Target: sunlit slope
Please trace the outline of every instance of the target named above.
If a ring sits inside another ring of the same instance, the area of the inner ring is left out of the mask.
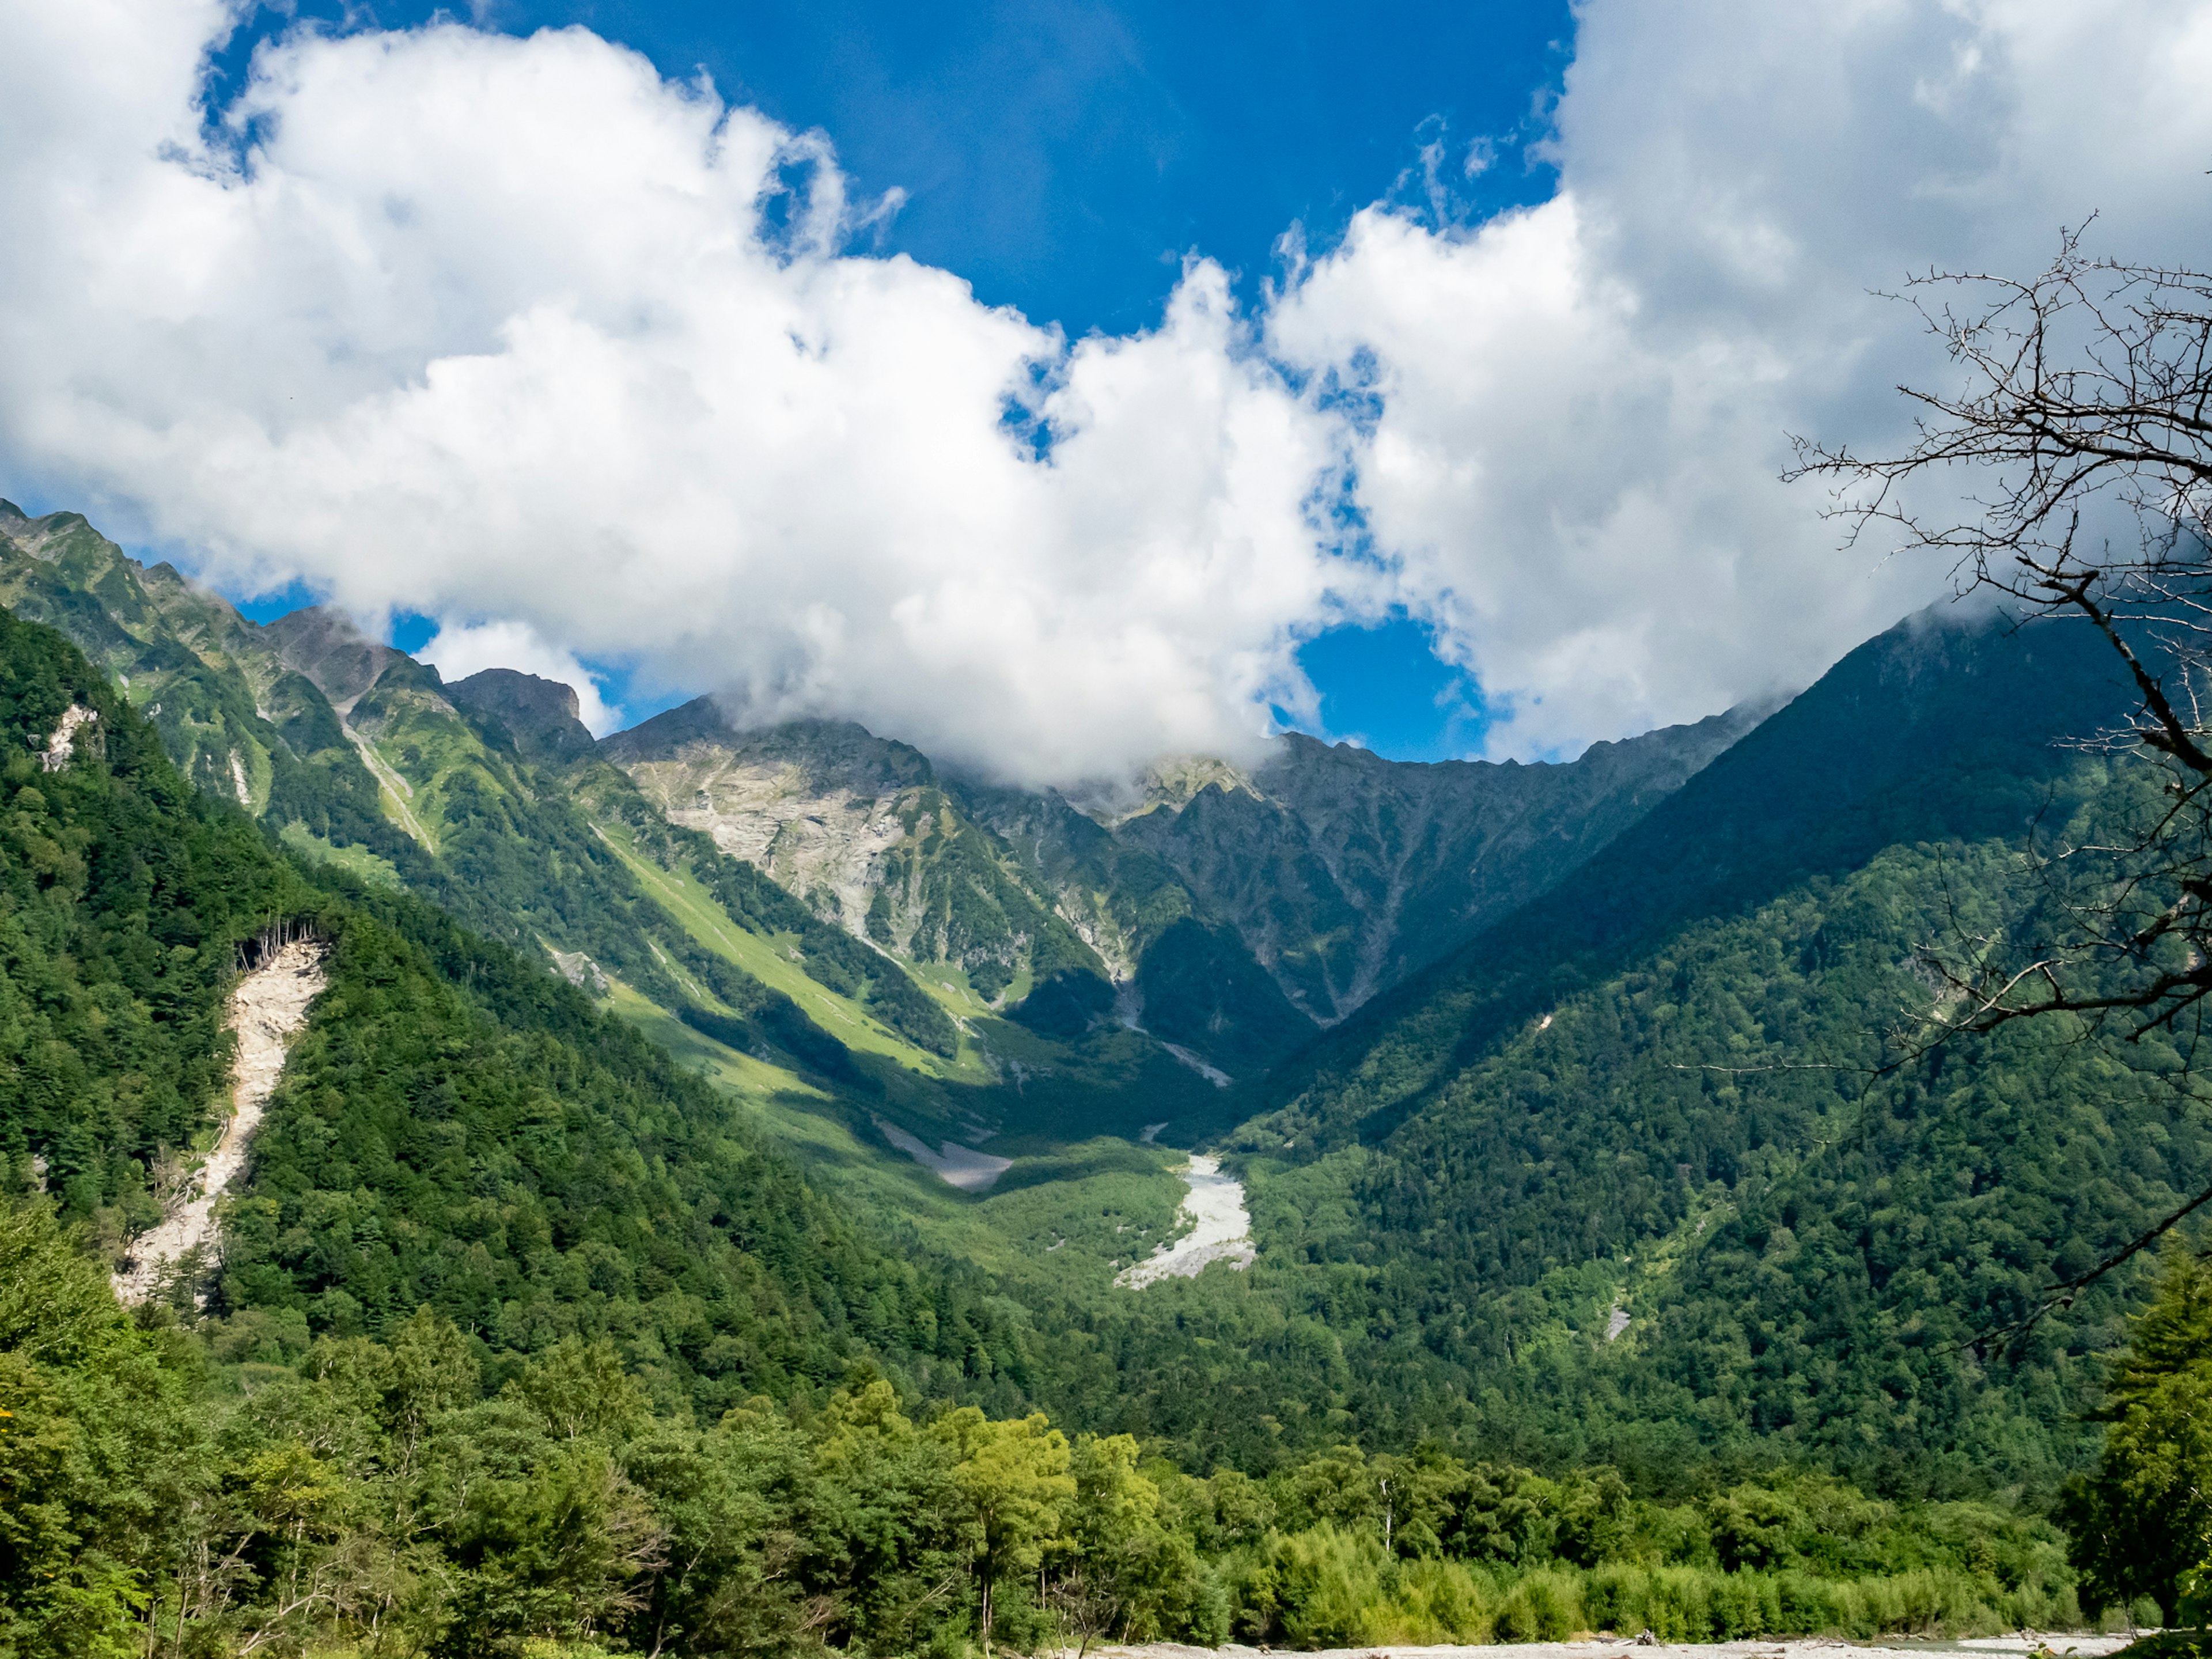
[[[1115,1273],[1175,1232],[1184,1187],[1175,1171],[1187,1154],[1116,1135],[1068,1142],[1006,1137],[988,1143],[1012,1164],[988,1191],[972,1194],[956,1188],[887,1144],[874,1120],[884,1110],[926,1139],[956,1137],[961,1127],[935,1121],[909,1103],[902,1111],[882,1101],[862,1111],[792,1072],[726,1046],[675,1018],[617,982],[611,1006],[636,1024],[684,1066],[738,1102],[776,1143],[800,1162],[817,1187],[856,1211],[909,1230],[932,1253],[970,1262],[998,1276],[1010,1293],[1030,1299],[1113,1300]]]
[[[167,566],[141,567],[75,514],[59,514],[33,520],[0,502],[0,603],[26,619],[46,623],[68,635],[125,690],[132,702],[152,723],[179,769],[194,784],[281,825],[297,822],[307,834],[334,843],[356,846],[396,866],[419,869],[418,848],[386,817],[375,781],[364,769],[327,702],[313,684],[288,667],[256,629],[220,599],[185,581]]]
[[[0,616],[0,1134],[16,1182],[39,1189],[109,1258],[163,1212],[158,1170],[209,1131],[229,1064],[222,1015],[240,956],[275,918],[322,941],[328,975],[256,1133],[246,1174],[223,1212],[220,1266],[177,1293],[228,1357],[289,1360],[317,1336],[386,1335],[427,1306],[465,1326],[493,1352],[520,1357],[558,1329],[613,1331],[648,1389],[710,1415],[757,1394],[835,1376],[863,1357],[948,1390],[991,1388],[1000,1372],[974,1367],[978,1332],[1008,1358],[1020,1340],[963,1269],[949,1279],[823,1200],[737,1109],[532,962],[471,933],[422,901],[307,871],[282,856],[235,806],[188,785],[106,674],[54,631]],[[49,769],[33,751],[72,708],[94,714],[65,763]]]
[[[166,567],[142,568],[74,514],[33,520],[0,508],[0,598],[19,614],[51,620],[84,647],[149,717],[178,766],[204,790],[245,805],[296,853],[423,893],[483,931],[590,979],[590,963],[603,964],[672,1014],[691,1001],[735,1016],[751,996],[747,975],[717,975],[721,957],[696,944],[693,918],[671,915],[588,822],[561,766],[592,747],[516,740],[518,721],[459,707],[433,671],[362,636],[343,615],[312,607],[263,627]],[[778,975],[814,1024],[836,1023],[836,994],[781,965]],[[830,1056],[839,1044],[794,1024],[791,1040]],[[910,1049],[898,1059],[928,1069],[933,1059]],[[757,966],[771,963],[766,946],[750,952]],[[872,1029],[858,1016],[847,1036]],[[750,937],[725,916],[723,931]],[[933,1007],[917,988],[910,1000]]]
[[[809,720],[757,732],[733,731],[710,699],[702,699],[609,739],[603,750],[672,823],[707,834],[721,850],[751,861],[829,921],[917,964],[953,968],[988,1004],[1012,1006],[1035,984],[1062,971],[1106,977],[1107,964],[1024,873],[1002,841],[969,819],[927,758],[908,745],[878,738],[850,723]]]

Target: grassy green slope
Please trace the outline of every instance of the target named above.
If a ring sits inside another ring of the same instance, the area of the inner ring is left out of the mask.
[[[697,945],[701,918],[680,866],[652,878],[649,862],[620,856],[579,811],[562,769],[526,760],[501,722],[473,719],[447,698],[435,673],[361,638],[341,617],[308,611],[264,629],[165,567],[141,568],[73,514],[33,520],[0,513],[0,595],[17,614],[52,621],[90,651],[148,714],[185,775],[270,822],[291,848],[370,880],[404,884],[520,950],[588,956],[670,1013],[690,1003],[739,1018],[762,1000],[750,967],[770,969],[786,1031],[760,1034],[772,1049],[797,1045],[834,1061],[838,1043],[882,1049],[899,1065],[929,1073],[942,1063],[854,1008],[836,991],[796,970],[741,921],[723,915],[714,929],[739,942],[732,973],[717,971],[725,954]],[[956,1029],[928,995],[900,976],[905,996],[872,1000],[949,1055]],[[971,1056],[965,1080],[989,1080]],[[627,781],[601,768],[600,789]]]
[[[978,1291],[885,1253],[818,1198],[730,1104],[567,986],[414,898],[315,875],[283,860],[239,811],[189,789],[147,726],[75,647],[51,631],[0,616],[0,1151],[114,1247],[156,1213],[149,1171],[205,1129],[228,1059],[221,1018],[239,942],[280,918],[328,940],[330,988],[317,1002],[256,1139],[249,1182],[230,1206],[216,1302],[219,1350],[234,1359],[297,1352],[311,1333],[386,1332],[428,1303],[476,1333],[494,1356],[528,1353],[569,1330],[612,1334],[663,1396],[715,1409],[751,1393],[836,1379],[853,1356],[871,1352],[943,1383],[963,1376],[995,1397],[1016,1387],[1020,1338]],[[69,764],[45,771],[32,747],[75,702],[100,717]]]
[[[17,615],[55,627],[69,635],[126,690],[131,702],[150,720],[180,770],[197,785],[282,825],[297,822],[307,836],[356,848],[416,875],[427,868],[418,849],[387,818],[374,781],[365,772],[324,696],[258,640],[258,631],[219,599],[191,586],[167,567],[141,568],[76,514],[59,514],[33,521],[0,506],[0,601]]]

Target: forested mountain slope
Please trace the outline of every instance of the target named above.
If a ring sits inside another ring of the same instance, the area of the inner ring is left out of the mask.
[[[1214,1084],[1252,1085],[1347,1009],[1577,864],[1732,740],[1747,721],[1736,715],[1596,750],[1571,766],[1403,766],[1295,738],[1250,779],[1218,763],[1182,763],[1153,778],[1134,813],[946,777],[914,750],[829,722],[739,734],[704,700],[596,745],[562,688],[501,670],[448,688],[433,669],[362,636],[343,616],[312,607],[258,626],[167,567],[141,568],[75,514],[31,520],[0,503],[0,600],[66,630],[123,684],[188,776],[268,822],[298,851],[420,895],[625,1008],[669,1046],[757,1095],[855,1102],[842,1120],[866,1143],[881,1115],[927,1139],[1014,1130],[1066,1140],[1165,1120],[1181,1139],[1228,1122],[1241,1109]]]
[[[1218,762],[1183,762],[1158,768],[1134,803],[997,787],[942,771],[917,751],[845,722],[799,721],[764,731],[737,732],[711,699],[701,699],[608,739],[602,750],[668,817],[765,870],[821,915],[918,963],[952,968],[984,996],[1017,1001],[1056,975],[1066,981],[1032,1016],[1048,1030],[1105,1015],[1109,980],[1121,988],[1121,1016],[1205,1056],[1239,1079],[1255,1076],[1389,986],[1564,877],[1756,723],[1749,709],[1593,749],[1571,764],[1402,763],[1293,734],[1250,776]]]
[[[655,1395],[715,1410],[750,1393],[835,1376],[863,1354],[937,1377],[1019,1372],[1021,1345],[983,1302],[863,1239],[747,1127],[737,1109],[574,990],[422,902],[289,863],[243,814],[184,782],[146,723],[74,647],[48,630],[0,616],[0,1143],[18,1181],[46,1189],[114,1250],[160,1213],[150,1173],[204,1133],[228,1059],[221,1006],[241,945],[277,920],[329,942],[329,978],[253,1146],[250,1180],[225,1222],[216,1348],[234,1358],[298,1352],[311,1333],[386,1333],[428,1304],[476,1334],[488,1358],[532,1352],[565,1334],[620,1335]],[[73,705],[93,714],[68,762],[49,769],[38,752]]]
[[[2023,926],[2048,896],[2018,849],[2039,816],[2058,837],[2083,836],[2137,808],[2134,771],[2057,741],[2100,729],[2127,706],[2108,648],[2089,633],[1922,618],[1863,647],[1562,884],[1344,1031],[1284,1085],[1283,1103],[1237,1132],[1260,1223],[1261,1271],[1302,1284],[1375,1343],[1350,1364],[1354,1374],[1435,1373],[1476,1439],[1557,1457],[1603,1456],[1658,1479],[1666,1468],[1711,1456],[1815,1458],[1900,1491],[2022,1482],[2047,1492],[2085,1451],[2093,1354],[2118,1338],[2124,1277],[2043,1324],[2023,1354],[1982,1357],[1966,1346],[2212,1179],[2212,1122],[2159,1076],[2179,1063],[2157,1041],[2117,1049],[2045,1024],[1910,1054],[1898,1042],[1935,996],[1916,952],[1958,930]]]
[[[1266,1257],[1251,1281],[1176,1284],[1165,1298],[1019,1309],[979,1280],[844,1218],[754,1134],[735,1105],[530,959],[467,933],[424,900],[283,854],[236,804],[189,787],[117,687],[57,633],[0,615],[0,1144],[25,1194],[0,1196],[1,1645],[21,1655],[396,1651],[428,1656],[962,1651],[972,1638],[1036,1650],[1078,1619],[1112,1634],[1218,1644],[1562,1638],[1592,1623],[1650,1625],[1674,1639],[1797,1630],[1998,1629],[2081,1617],[2053,1527],[1984,1504],[1892,1504],[1801,1473],[1633,1493],[1612,1469],[1534,1471],[1425,1446],[1411,1456],[1374,1452],[1421,1432],[1473,1449],[1509,1421],[1437,1382],[1451,1364],[1433,1312],[1346,1278],[1344,1258]],[[323,942],[330,981],[291,1049],[225,1229],[209,1306],[123,1311],[48,1206],[115,1244],[149,1213],[149,1166],[205,1127],[226,1053],[218,1011],[245,945],[274,921]],[[495,683],[464,695],[500,699],[515,744],[559,741],[561,707],[532,686]],[[1103,1422],[1182,1431],[1179,1446],[1059,1430],[1026,1407],[1043,1397]]]
[[[0,596],[19,614],[52,622],[86,647],[155,724],[172,755],[202,787],[240,801],[300,852],[430,899],[476,930],[545,959],[684,1049],[708,1051],[763,1092],[854,1090],[916,1127],[994,1119],[991,1061],[944,1004],[886,956],[831,927],[704,840],[667,828],[617,769],[598,760],[588,732],[515,677],[477,676],[467,690],[444,687],[434,670],[363,637],[343,616],[309,608],[260,627],[164,566],[141,568],[74,514],[31,520],[0,503]],[[1121,1072],[1152,1073],[1170,1098],[1186,1088],[1165,1053],[1107,1036]],[[1035,1066],[1036,1037],[1015,1030],[1005,1039]],[[1053,1051],[1052,1070],[1082,1062]]]
[[[1163,773],[1144,811],[982,787],[849,726],[738,734],[703,704],[594,745],[562,687],[499,671],[454,685],[316,611],[259,629],[167,574],[137,569],[76,520],[0,522],[5,597],[91,640],[205,790],[240,799],[303,854],[349,866],[367,884],[347,902],[432,949],[425,897],[582,982],[791,1133],[850,1204],[905,1216],[1000,1272],[1030,1323],[1019,1388],[1086,1425],[1123,1428],[1254,1467],[1334,1436],[1512,1449],[1540,1463],[1609,1457],[1654,1483],[1717,1459],[1830,1462],[1904,1492],[2013,1480],[2045,1491],[2081,1453],[2084,1363],[2132,1291],[2124,1279],[2045,1327],[2022,1359],[1976,1359],[1962,1345],[2200,1177],[2205,1138],[2144,1066],[2027,1030],[1898,1066],[1891,1034],[1929,996],[1914,951],[1966,914],[1997,927],[2042,902],[2016,856],[2027,827],[2129,811],[2129,775],[2057,741],[2100,729],[2127,697],[2095,640],[1937,616],[1893,629],[1739,738],[1740,717],[1610,746],[1570,767],[1407,769],[1304,743],[1251,778],[1206,765]],[[422,1239],[470,1237],[458,1211],[376,1216],[366,1250],[332,1152],[298,1151],[313,1202],[237,1235],[256,1314],[336,1330],[459,1272]],[[1126,1143],[1163,1119],[1210,1133],[1250,1117],[1225,1143],[1248,1183],[1260,1258],[1251,1271],[1121,1291],[1111,1273],[1173,1213],[1167,1154]],[[989,1199],[945,1189],[892,1150],[891,1134],[985,1145],[1012,1162]],[[514,1239],[457,1279],[483,1310],[539,1307]],[[1366,974],[1384,988],[1324,1032],[1315,1016]],[[55,1145],[57,1181],[113,1165]],[[1468,942],[1425,969],[1413,958],[1463,926]],[[687,1390],[720,1385],[689,1357],[670,1364]],[[105,1175],[92,1211],[141,1205]],[[626,1303],[621,1273],[587,1281]]]

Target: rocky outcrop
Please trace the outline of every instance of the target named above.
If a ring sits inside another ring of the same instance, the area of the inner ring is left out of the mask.
[[[906,745],[879,739],[851,723],[808,720],[745,733],[733,731],[714,701],[703,697],[605,740],[600,753],[628,773],[638,787],[672,823],[707,832],[722,850],[759,866],[790,891],[865,937],[866,919],[882,881],[883,854],[909,836],[908,795],[935,780],[928,760]]]
[[[1248,776],[1214,777],[1174,805],[1177,781],[1205,775],[1190,767],[1167,773],[1152,806],[1115,822],[1115,838],[1154,854],[1190,891],[1202,914],[1232,926],[1292,1002],[1318,1023],[1331,1024],[1564,878],[1674,791],[1765,716],[1766,708],[1747,708],[1620,743],[1599,743],[1570,763],[1394,763],[1361,749],[1288,733],[1273,759]]]
[[[994,999],[1025,969],[1039,979],[1068,968],[1103,975],[1104,966],[999,837],[976,822],[921,753],[848,722],[804,720],[757,731],[735,731],[711,700],[701,699],[606,740],[600,749],[672,823],[707,833],[722,851],[757,865],[825,919],[878,945],[922,962],[957,965],[985,999]]]
[[[343,716],[404,653],[367,637],[344,612],[325,606],[310,606],[290,613],[266,624],[263,631],[285,666],[312,682]]]

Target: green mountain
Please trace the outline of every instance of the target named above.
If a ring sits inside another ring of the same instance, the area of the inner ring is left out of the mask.
[[[162,568],[142,571],[77,520],[0,516],[0,572],[9,604],[85,640],[202,789],[240,801],[303,856],[355,872],[369,895],[410,893],[567,975],[720,1087],[860,1212],[890,1217],[994,1275],[1037,1330],[1030,1386],[1074,1418],[1263,1464],[1281,1447],[1345,1431],[1510,1447],[1539,1463],[1605,1457],[1655,1482],[1681,1460],[1802,1458],[1921,1492],[2006,1480],[2045,1492],[2081,1458],[2087,1363],[2132,1292],[2122,1280],[2045,1327],[2035,1354],[1983,1365],[1961,1346],[2198,1178],[2203,1139],[2142,1069],[2026,1030],[1899,1064],[1893,1038],[1929,995],[1915,953],[1961,915],[2028,918],[2041,900],[2015,858],[2029,824],[2124,812],[2132,784],[2054,742],[2102,726],[2125,699],[2093,641],[1923,617],[1869,644],[1793,702],[1596,748],[1571,766],[1404,765],[1294,738],[1252,773],[1194,761],[1159,768],[1135,799],[1079,801],[948,775],[913,749],[832,721],[739,732],[706,700],[594,744],[566,687],[500,670],[455,684],[314,610],[259,629]],[[1120,1290],[1113,1275],[1174,1223],[1173,1156],[1135,1142],[1165,1120],[1171,1140],[1216,1137],[1245,1188],[1259,1258],[1249,1273]],[[983,1184],[950,1187],[909,1159],[939,1152]]]
[[[1571,767],[1401,766],[1296,739],[1252,779],[1212,763],[1162,769],[1133,811],[1000,788],[942,774],[915,750],[829,722],[739,734],[704,700],[594,744],[567,688],[500,670],[447,687],[433,669],[362,636],[343,616],[313,607],[258,626],[165,566],[143,568],[73,514],[34,520],[0,509],[0,601],[70,633],[149,715],[185,775],[262,817],[296,851],[418,895],[613,1001],[675,1052],[757,1100],[831,1115],[850,1138],[895,1157],[883,1121],[929,1141],[1000,1133],[1066,1144],[1161,1121],[1184,1141],[1240,1115],[1246,1089],[1358,1001],[1572,867],[1705,762],[1746,723],[1738,716],[1598,750]]]
[[[0,1145],[18,1183],[46,1188],[114,1249],[161,1212],[150,1180],[166,1158],[204,1145],[229,1055],[222,1001],[243,952],[276,921],[325,942],[330,979],[253,1146],[253,1180],[226,1224],[214,1306],[223,1320],[216,1349],[235,1358],[278,1358],[318,1332],[385,1331],[427,1304],[476,1334],[488,1356],[529,1353],[561,1334],[622,1332],[657,1393],[714,1408],[808,1376],[835,1378],[854,1356],[911,1357],[927,1372],[948,1340],[958,1370],[969,1339],[915,1337],[962,1319],[937,1280],[854,1232],[720,1097],[568,986],[421,902],[281,854],[234,803],[186,785],[165,755],[158,732],[76,647],[48,630],[0,616]],[[72,708],[92,715],[66,763],[50,765],[39,753]]]
[[[1,508],[0,1158],[101,1257],[90,1269],[40,1204],[0,1208],[0,1490],[32,1495],[0,1527],[0,1641],[24,1652],[100,1651],[154,1606],[202,1647],[402,1628],[413,1652],[525,1651],[528,1641],[714,1653],[823,1638],[855,1651],[957,1650],[989,1615],[1018,1644],[1110,1583],[1118,1634],[1305,1644],[1556,1635],[1624,1618],[1682,1636],[2078,1619],[2052,1503],[2094,1455],[2100,1362],[2146,1297],[2141,1273],[2116,1273],[2011,1345],[1979,1341],[2212,1180],[2212,1121],[2173,1084],[2190,1058],[2159,1033],[2124,1046],[2048,1022],[1927,1046],[1928,947],[2038,934],[2055,899],[2027,845],[2109,838],[2157,805],[2142,768],[2064,741],[2107,726],[2132,695],[2092,635],[1921,617],[1862,647],[1791,702],[1600,747],[1571,765],[1406,767],[1295,739],[1252,772],[1185,761],[1112,801],[988,786],[848,724],[737,732],[707,702],[595,743],[568,687],[501,670],[454,684],[317,609],[258,626],[165,567],[140,568],[77,518]],[[319,941],[330,973],[222,1213],[220,1261],[132,1320],[98,1285],[210,1132],[230,1056],[223,1001],[276,925]],[[1178,1237],[1184,1181],[1162,1131],[1218,1156],[1249,1210],[1249,1265],[1138,1282],[1124,1271]],[[341,1585],[285,1611],[278,1585]]]
[[[590,737],[493,674],[450,695],[434,670],[362,637],[344,617],[311,608],[259,627],[165,566],[143,568],[73,514],[33,520],[0,510],[0,597],[19,615],[61,627],[96,658],[155,726],[179,767],[203,787],[235,799],[302,853],[426,896],[477,930],[525,951],[544,952],[578,981],[612,990],[617,983],[672,1017],[685,1009],[750,1024],[748,1041],[804,1072],[806,1054],[843,1066],[842,1046],[787,996],[707,945],[650,890],[659,871],[609,834],[625,821],[645,827],[653,848],[671,852],[617,771],[591,763]],[[883,1011],[939,1054],[951,1051],[950,1019],[902,981],[875,998]],[[850,949],[830,941],[836,991],[858,991]],[[908,1048],[902,1034],[884,1033],[892,1048]]]
[[[608,739],[602,750],[667,817],[764,870],[826,920],[969,987],[987,1001],[1017,1003],[1057,980],[1029,1023],[1056,1033],[1103,1018],[1118,986],[1121,1016],[1240,1079],[1256,1075],[1370,999],[1565,875],[1750,728],[1747,710],[1593,750],[1570,765],[1407,764],[1292,735],[1250,776],[1215,761],[1156,768],[1136,802],[1073,802],[944,774],[918,751],[847,723],[802,720],[765,731],[737,732],[711,699],[701,699]]]
[[[2093,1442],[2094,1355],[2118,1341],[2129,1281],[2106,1284],[2040,1327],[2026,1352],[1981,1357],[1968,1345],[2212,1181],[2212,1126],[2159,1075],[2182,1064],[2155,1036],[2130,1052],[2044,1024],[1917,1052],[1899,1043],[1936,995],[1917,953],[1958,935],[2029,929],[2049,896],[2018,852],[2033,820],[2081,837],[2134,810],[2142,780],[2057,742],[2108,725],[2130,696],[2101,641],[2062,629],[2029,633],[1921,618],[1863,647],[1553,890],[1476,938],[1451,962],[1370,1009],[1275,1084],[1277,1104],[1236,1133],[1257,1215],[1275,1218],[1277,1251],[1326,1272],[1353,1328],[1396,1334],[1352,1367],[1425,1366],[1461,1397],[1468,1433],[1551,1457],[1607,1459],[1649,1477],[1711,1457],[1810,1459],[1897,1491],[2055,1486]]]

